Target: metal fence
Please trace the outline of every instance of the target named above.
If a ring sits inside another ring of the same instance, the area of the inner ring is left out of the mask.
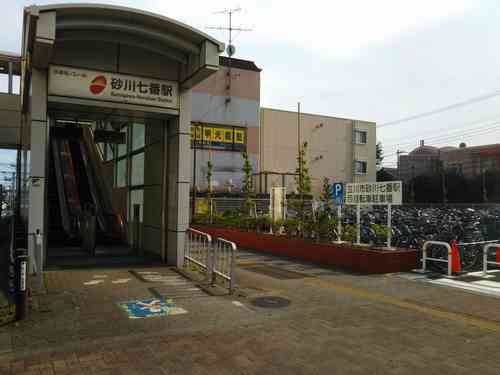
[[[218,238],[213,242],[212,261],[213,270],[212,275],[212,283],[215,283],[217,276],[221,277],[224,280],[229,283],[229,289],[231,294],[234,291],[235,283],[236,250],[237,250],[236,244],[221,238]]]
[[[194,229],[188,228],[186,236],[184,258],[184,268],[193,264],[201,268],[201,271],[206,274],[207,278],[211,285],[214,285],[218,279],[227,284],[230,293],[234,292],[235,284],[236,254],[237,248],[236,244],[221,238],[212,239],[210,235]]]
[[[205,233],[189,228],[187,231],[186,236],[184,256],[184,267],[187,267],[188,262],[192,263],[200,267],[205,271],[211,270],[209,264],[211,260],[210,253],[210,249],[212,245],[212,240],[211,236]]]
[[[450,244],[445,242],[437,241],[427,241],[423,244],[422,251],[422,272],[426,272],[426,267],[427,261],[430,261],[447,263],[447,275],[451,277],[452,271],[452,262],[451,257],[452,253]],[[427,257],[428,246],[433,245],[443,247],[446,249],[447,255],[443,260],[443,258]]]
[[[491,249],[500,249],[500,243],[496,242],[497,243],[489,243],[484,246],[483,253],[483,275],[486,276],[488,269],[488,265],[494,265],[498,267],[500,267],[500,263],[498,260],[498,256],[496,256],[496,261],[489,261],[488,258]]]

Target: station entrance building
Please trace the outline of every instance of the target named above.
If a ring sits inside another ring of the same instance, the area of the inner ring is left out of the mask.
[[[219,53],[225,49],[223,44],[203,33],[177,21],[158,15],[129,8],[91,4],[65,4],[27,7],[24,12],[23,26],[20,103],[21,129],[19,136],[21,167],[20,182],[22,193],[20,212],[27,223],[28,249],[34,260],[39,253],[44,264],[53,251],[75,247],[92,253],[101,246],[139,248],[157,256],[169,264],[179,266],[183,259],[184,238],[189,222],[189,197],[191,165],[190,143],[192,100],[192,87],[219,70]]]

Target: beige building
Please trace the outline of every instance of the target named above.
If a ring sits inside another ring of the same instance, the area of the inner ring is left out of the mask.
[[[300,118],[300,141],[308,143],[308,158],[313,194],[318,194],[321,190],[323,178],[328,177],[331,182],[364,182],[376,180],[376,124],[372,122],[301,113]],[[256,191],[264,193],[268,192],[272,186],[286,186],[288,192],[294,192],[295,186],[293,174],[297,166],[298,136],[298,112],[286,111],[267,108],[261,108],[260,115],[260,140],[259,145],[260,173],[255,180]]]

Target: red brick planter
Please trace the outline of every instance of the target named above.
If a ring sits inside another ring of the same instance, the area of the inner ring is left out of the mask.
[[[411,249],[380,250],[344,244],[340,245],[329,243],[316,243],[303,240],[252,232],[248,232],[232,229],[220,228],[203,225],[192,225],[197,229],[213,236],[220,237],[235,242],[239,247],[254,250],[260,252],[291,257],[326,265],[332,265],[356,272],[368,274],[377,274],[406,271],[418,268],[420,256],[419,251]]]

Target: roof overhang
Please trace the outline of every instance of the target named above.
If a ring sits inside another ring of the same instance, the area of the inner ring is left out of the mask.
[[[32,66],[43,69],[47,68],[50,62],[55,42],[68,42],[82,40],[94,40],[115,42],[153,51],[181,63],[181,71],[180,84],[181,88],[190,88],[218,69],[219,65],[219,54],[224,51],[224,44],[204,33],[183,23],[164,16],[136,9],[118,6],[99,4],[76,3],[72,4],[56,4],[41,6],[30,6],[25,8],[23,30],[23,61],[27,66],[22,68],[29,72]],[[23,84],[28,86],[29,76]]]

